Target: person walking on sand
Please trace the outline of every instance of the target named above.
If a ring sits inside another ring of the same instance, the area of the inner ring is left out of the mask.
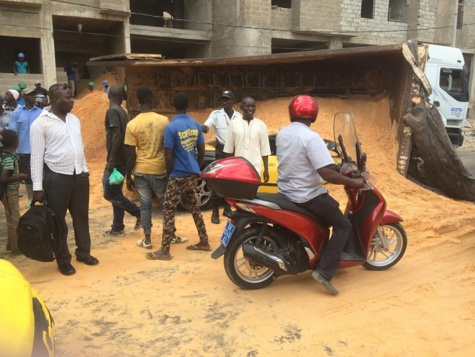
[[[123,194],[123,182],[112,184],[108,180],[115,170],[125,177],[127,164],[127,156],[126,152],[127,148],[124,143],[128,117],[126,112],[121,106],[123,99],[123,89],[117,86],[112,86],[109,93],[109,108],[106,113],[105,122],[106,137],[107,163],[105,168],[102,182],[104,198],[112,204],[113,212],[113,222],[110,229],[102,233],[106,236],[119,237],[125,236],[124,227],[124,216],[126,211],[137,219],[133,230],[139,230],[142,226],[140,209],[137,205],[126,198]]]
[[[261,173],[261,158],[264,165],[263,176],[265,184],[269,180],[268,165],[268,157],[271,153],[269,140],[268,136],[267,127],[264,122],[254,116],[256,109],[255,100],[250,97],[246,97],[242,100],[241,107],[243,114],[242,118],[237,118],[230,123],[226,142],[223,150],[226,157],[233,156],[238,156],[243,157],[251,163],[259,174]]]
[[[236,118],[242,118],[241,114],[233,109],[233,106],[235,97],[233,92],[229,90],[224,90],[221,95],[221,100],[223,108],[212,112],[209,117],[202,126],[203,133],[208,133],[210,128],[214,128],[215,137],[216,137],[215,159],[217,160],[225,157],[223,150],[227,135],[229,124]],[[222,198],[215,194],[213,194],[212,202],[213,206],[213,210],[211,218],[211,222],[215,224],[220,224],[219,211],[219,206],[222,201]],[[227,217],[232,217],[232,212],[229,203],[224,200],[224,206],[223,215]]]
[[[192,215],[200,239],[199,243],[188,246],[187,249],[194,250],[211,251],[203,217],[199,207],[197,196],[197,180],[201,173],[200,167],[203,162],[205,153],[205,145],[204,138],[200,124],[187,114],[188,98],[185,93],[177,93],[173,100],[176,114],[171,122],[165,129],[165,151],[166,169],[169,176],[163,207],[163,226],[162,245],[160,250],[146,254],[146,258],[153,260],[171,260],[170,246],[172,242],[175,225],[175,211],[182,198],[186,195],[186,208]]]
[[[89,228],[89,175],[84,154],[84,147],[81,134],[81,127],[79,119],[71,113],[74,103],[73,93],[66,84],[54,84],[49,88],[50,106],[49,110],[44,110],[31,126],[31,172],[33,184],[33,200],[39,202],[46,201],[48,206],[55,212],[61,226],[61,233],[55,252],[56,259],[60,272],[64,275],[71,275],[75,274],[75,269],[71,264],[71,256],[67,245],[68,227],[65,220],[66,210],[71,214],[74,231],[75,241],[77,248],[75,252],[76,260],[90,266],[99,264],[99,260],[90,255],[91,242]]]
[[[151,236],[152,221],[151,216],[153,194],[155,194],[161,204],[165,195],[167,180],[167,176],[165,160],[164,137],[165,128],[169,122],[167,117],[153,112],[153,91],[149,88],[144,87],[138,89],[137,94],[138,101],[141,107],[141,113],[127,124],[124,143],[128,146],[128,154],[126,180],[127,189],[130,191],[137,191],[141,205],[140,207],[142,227],[145,237],[137,242],[137,246],[148,249],[152,249]],[[182,243],[187,241],[187,239],[173,236],[173,243]]]

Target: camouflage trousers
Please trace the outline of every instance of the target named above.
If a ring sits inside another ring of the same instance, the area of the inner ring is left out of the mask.
[[[175,214],[177,207],[181,201],[183,202],[185,207],[192,215],[201,242],[208,242],[208,238],[205,225],[202,214],[200,210],[197,195],[197,185],[198,175],[192,175],[185,177],[170,177],[168,181],[163,206],[163,225],[162,248],[168,251],[174,235],[175,229]]]

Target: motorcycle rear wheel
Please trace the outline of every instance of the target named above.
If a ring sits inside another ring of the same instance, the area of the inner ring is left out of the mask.
[[[240,236],[231,242],[224,256],[224,267],[227,275],[232,282],[241,288],[246,289],[260,289],[272,283],[277,278],[277,274],[269,268],[254,264],[249,261],[243,256],[242,243],[250,243],[257,244],[261,247],[271,252],[276,252],[279,248],[279,242],[267,232],[260,236],[260,229],[251,229],[246,231]]]
[[[376,232],[372,240],[371,246],[369,251],[367,260],[363,265],[366,269],[371,270],[379,271],[388,269],[397,264],[404,254],[408,244],[406,232],[400,223],[388,223],[388,224],[381,226],[386,236],[388,243],[388,249],[386,250],[383,248],[379,234]]]

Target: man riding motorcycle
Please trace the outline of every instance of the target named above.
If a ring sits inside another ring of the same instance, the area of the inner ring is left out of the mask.
[[[277,136],[276,140],[278,167],[278,191],[291,201],[313,213],[325,224],[332,227],[332,235],[321,254],[321,258],[316,269],[312,274],[313,278],[329,292],[336,295],[340,292],[331,284],[331,279],[337,270],[341,255],[351,230],[352,225],[339,209],[339,203],[328,194],[327,188],[322,185],[322,178],[330,183],[350,186],[356,188],[362,188],[366,185],[364,178],[349,178],[336,171],[334,162],[322,138],[315,132],[310,129],[310,125],[315,122],[318,115],[318,104],[313,97],[306,95],[299,95],[292,99],[289,106],[290,125],[281,129]]]

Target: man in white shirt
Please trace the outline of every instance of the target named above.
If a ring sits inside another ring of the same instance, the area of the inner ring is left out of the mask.
[[[89,211],[89,174],[86,164],[82,139],[80,122],[77,117],[70,113],[74,103],[73,93],[66,84],[55,84],[50,87],[49,92],[51,107],[45,109],[42,113],[33,123],[30,130],[31,158],[31,172],[33,184],[33,201],[47,201],[47,205],[54,211],[60,222],[61,234],[55,252],[56,259],[60,272],[64,275],[73,275],[75,270],[71,263],[71,255],[68,248],[67,241],[68,229],[65,221],[66,211],[69,210],[72,218],[77,248],[75,252],[77,261],[90,265],[98,265],[98,260],[90,255]]]
[[[209,117],[202,126],[203,133],[208,133],[210,128],[214,128],[214,131],[216,139],[216,145],[215,156],[216,160],[224,158],[225,156],[223,151],[230,123],[236,118],[242,118],[241,114],[233,109],[233,106],[235,97],[233,92],[229,90],[224,90],[221,95],[221,99],[223,108],[212,112]],[[213,211],[211,219],[211,223],[220,224],[219,213],[219,205],[223,199],[214,193],[213,198]],[[231,217],[232,214],[230,206],[225,200],[225,207],[223,211],[223,216]]]
[[[223,151],[227,157],[232,156],[238,156],[243,157],[249,161],[255,168],[260,175],[261,172],[261,158],[264,165],[263,172],[264,183],[268,182],[269,178],[268,167],[268,157],[271,153],[267,128],[264,122],[254,116],[256,109],[255,100],[250,97],[246,97],[242,100],[241,107],[243,118],[237,118],[230,123],[227,137]]]
[[[336,295],[340,292],[333,286],[330,280],[336,271],[345,245],[351,230],[351,223],[343,214],[339,208],[339,203],[328,194],[328,190],[322,186],[322,178],[331,183],[360,188],[365,186],[364,180],[360,178],[353,179],[345,176],[334,170],[334,163],[322,138],[315,132],[310,129],[310,125],[316,120],[318,113],[318,105],[314,98],[306,95],[300,95],[292,99],[289,107],[289,111],[291,124],[281,129],[276,138],[277,158],[279,163],[278,170],[278,191],[284,195],[291,201],[315,214],[327,225],[332,227],[332,235],[321,254],[316,270],[312,274],[313,278],[332,294]]]

